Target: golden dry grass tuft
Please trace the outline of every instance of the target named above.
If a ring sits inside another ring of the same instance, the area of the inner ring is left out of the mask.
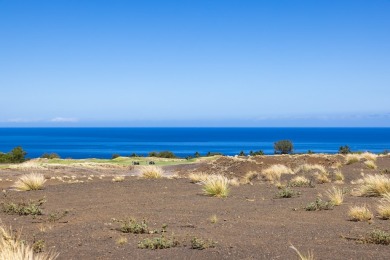
[[[390,192],[383,194],[383,197],[380,201],[377,207],[377,209],[379,216],[383,219],[390,219]]]
[[[365,161],[364,163],[368,168],[373,169],[377,169],[377,166],[375,162],[370,160]]]
[[[350,220],[353,221],[370,221],[373,217],[373,215],[369,209],[365,205],[363,206],[356,206],[350,207],[348,214]]]
[[[357,154],[347,154],[345,157],[345,164],[349,165],[353,163],[359,162],[361,158],[361,156]]]
[[[126,244],[128,240],[127,239],[126,237],[122,236],[120,237],[116,240],[116,244],[121,246]]]
[[[291,244],[290,247],[292,249],[296,252],[300,260],[313,260],[315,259],[312,251],[308,251],[307,255],[302,254],[296,247]]]
[[[294,170],[295,173],[304,172],[310,172],[312,171],[318,173],[323,173],[323,174],[327,172],[325,167],[321,165],[317,164],[305,164],[301,165]]]
[[[297,176],[293,178],[292,178],[289,183],[289,186],[294,187],[306,187],[311,186],[311,181],[307,178],[303,176]]]
[[[208,178],[209,175],[205,173],[190,173],[188,176],[188,178],[192,181],[190,182],[197,183],[204,181]]]
[[[214,224],[218,222],[218,218],[216,214],[215,214],[210,217],[210,221],[213,225]]]
[[[340,182],[340,183],[344,181],[345,178],[342,172],[340,171],[342,170],[337,169],[334,173],[334,175],[335,181]]]
[[[357,191],[357,195],[361,196],[374,197],[381,196],[389,192],[390,192],[390,178],[386,176],[382,175],[366,175],[361,181],[361,185]]]
[[[221,175],[210,175],[206,180],[202,182],[203,186],[203,190],[204,194],[211,196],[218,197],[227,197],[230,191],[229,186],[229,179]]]
[[[162,178],[164,173],[163,169],[161,167],[155,166],[144,166],[140,168],[141,174],[142,177],[148,179],[155,179]]]
[[[123,176],[116,176],[111,180],[114,182],[123,182],[125,179],[125,177]]]
[[[333,205],[338,206],[342,204],[344,199],[344,193],[342,189],[338,188],[333,186],[332,188],[326,191],[326,194],[329,199],[329,200]]]
[[[53,252],[41,253],[35,253],[33,247],[25,243],[25,241],[21,240],[19,236],[13,235],[11,231],[8,230],[2,226],[0,226],[0,259],[5,260],[52,260],[57,258],[58,254]]]
[[[243,177],[241,181],[242,184],[251,184],[253,180],[257,178],[260,175],[256,172],[254,171],[250,171],[246,173]]]
[[[238,179],[234,177],[235,178],[233,178],[229,180],[229,184],[232,186],[238,187],[240,184],[239,180]]]
[[[13,187],[18,190],[21,191],[39,190],[43,189],[44,184],[46,180],[43,174],[37,173],[30,173],[20,177],[15,183]]]
[[[372,153],[366,152],[365,152],[361,154],[360,157],[370,161],[374,161],[374,163],[377,159],[378,155]]]
[[[284,174],[294,174],[294,173],[291,168],[288,167],[284,165],[279,164],[275,164],[263,170],[261,173],[264,178],[269,181],[276,181],[280,180],[281,175]]]

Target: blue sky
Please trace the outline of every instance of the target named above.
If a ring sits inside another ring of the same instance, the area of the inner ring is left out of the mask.
[[[390,0],[361,1],[357,0],[313,0],[241,1],[235,0],[187,1],[51,0],[0,0],[0,126],[390,126]]]

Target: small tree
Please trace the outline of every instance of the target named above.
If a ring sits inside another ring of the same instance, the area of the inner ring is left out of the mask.
[[[347,154],[351,153],[350,147],[346,145],[344,146],[340,146],[339,151],[340,154]]]
[[[260,155],[264,155],[264,152],[261,150],[257,151],[250,151],[249,155],[250,154],[252,156]]]
[[[274,143],[274,153],[277,154],[288,154],[292,152],[293,150],[293,143],[289,140],[281,140]]]
[[[201,157],[200,153],[199,152],[195,152],[194,157],[197,158]]]
[[[244,151],[240,151],[239,156],[246,156],[245,152]]]
[[[21,148],[23,147],[17,146],[19,147],[15,147],[10,153],[10,156],[11,162],[16,163],[20,163],[25,161],[25,157],[27,153]]]

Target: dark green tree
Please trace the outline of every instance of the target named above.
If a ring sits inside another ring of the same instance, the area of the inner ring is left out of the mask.
[[[288,154],[292,152],[293,150],[293,143],[289,140],[281,140],[274,143],[274,153],[277,154]]]
[[[347,154],[351,153],[350,147],[346,145],[344,146],[340,146],[339,149],[339,153],[342,154]]]

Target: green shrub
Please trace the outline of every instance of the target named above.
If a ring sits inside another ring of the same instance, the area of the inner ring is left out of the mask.
[[[42,215],[42,210],[40,207],[45,201],[45,199],[41,199],[37,201],[30,200],[29,202],[23,202],[15,203],[11,202],[5,203],[5,202],[1,204],[2,208],[2,211],[8,214],[29,215],[34,215],[34,216],[38,215]]]
[[[151,239],[147,238],[142,241],[141,240],[138,244],[138,248],[145,249],[153,249],[151,250],[158,249],[164,249],[178,246],[180,244],[179,243],[174,237],[170,238],[167,238],[163,235],[159,236],[161,237],[155,237]]]
[[[351,153],[350,147],[346,145],[344,146],[340,146],[339,149],[339,154],[347,154]]]
[[[324,201],[319,198],[317,198],[315,202],[309,203],[305,208],[306,211],[314,211],[325,210],[329,210],[333,209],[334,205],[330,202],[328,202]]]
[[[201,157],[201,154],[199,152],[195,152],[194,157],[197,158]]]
[[[384,231],[379,230],[375,230],[370,233],[369,233],[367,238],[363,240],[365,241],[363,242],[369,243],[386,245],[390,245],[390,233],[388,233]]]
[[[284,188],[282,189],[277,193],[275,197],[278,198],[290,198],[300,195],[300,192],[298,192],[288,188]]]
[[[239,156],[246,156],[245,152],[244,151],[240,151]]]
[[[191,249],[195,249],[202,250],[209,248],[211,248],[215,247],[215,242],[211,240],[207,241],[204,240],[196,237],[193,237],[191,240]]]
[[[124,233],[128,233],[139,234],[148,233],[148,227],[146,221],[144,220],[138,223],[135,218],[130,218],[123,220],[119,220],[120,226],[119,231],[123,232]]]
[[[177,158],[175,154],[173,152],[169,151],[163,151],[159,152],[150,152],[148,155],[148,157],[152,157],[165,158]]]
[[[274,143],[274,153],[277,154],[288,154],[292,152],[293,150],[293,143],[289,140],[281,140]]]
[[[115,158],[121,157],[119,156],[121,155],[116,153],[112,155],[112,159],[117,159]]]
[[[260,155],[264,155],[264,152],[261,150],[257,151],[250,151],[249,155],[253,156]]]
[[[19,146],[14,148],[9,152],[7,153],[0,153],[0,163],[20,163],[25,161],[26,160],[25,157],[27,153],[22,149],[23,148]]]
[[[51,154],[47,153],[43,153],[45,154],[42,154],[40,158],[53,159],[60,159],[60,156],[56,153],[49,153]]]

